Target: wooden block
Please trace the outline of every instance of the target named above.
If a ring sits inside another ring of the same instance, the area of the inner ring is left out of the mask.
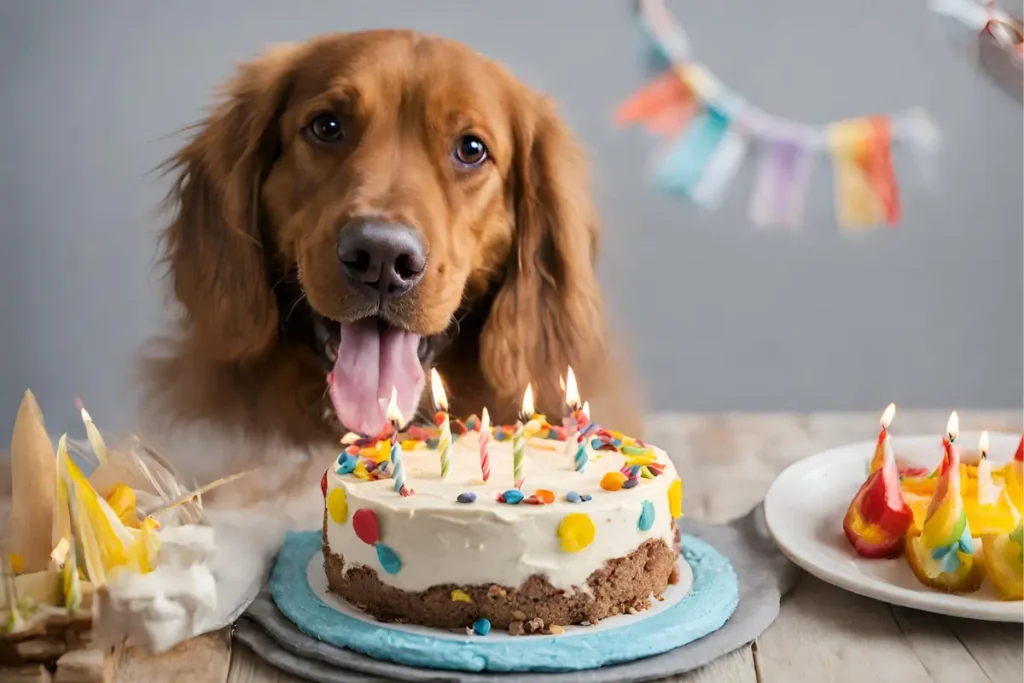
[[[118,662],[119,652],[114,648],[106,651],[92,648],[71,651],[57,660],[57,668],[53,679],[54,683],[111,683],[114,679],[115,670]]]
[[[52,546],[53,518],[55,495],[56,467],[55,451],[45,427],[41,411],[31,391],[26,391],[16,416],[11,442],[12,504],[7,528],[8,534],[4,548],[5,553],[19,553],[23,562],[22,572],[38,572],[49,568]]]
[[[51,683],[52,679],[50,673],[42,665],[32,665],[34,666],[12,667],[0,667],[0,683]]]

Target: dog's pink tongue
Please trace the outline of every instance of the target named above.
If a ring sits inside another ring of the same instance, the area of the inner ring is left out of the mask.
[[[411,419],[417,407],[424,384],[424,374],[417,355],[420,336],[394,327],[388,327],[381,331],[376,320],[366,320],[341,326],[339,348],[333,370],[328,376],[330,397],[338,417],[345,428],[364,434],[375,435],[386,425],[386,408],[393,387],[397,389],[398,407],[406,420]]]

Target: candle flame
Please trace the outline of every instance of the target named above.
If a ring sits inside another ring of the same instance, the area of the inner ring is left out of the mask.
[[[525,391],[522,406],[522,415],[524,416],[524,420],[528,420],[534,413],[534,400],[533,396],[532,385],[529,383]]]
[[[565,384],[565,396],[566,404],[572,408],[580,405],[580,397],[576,377],[573,369],[569,365],[567,373],[567,378]]]
[[[989,447],[989,436],[987,431],[983,431],[979,438],[979,445],[980,457],[985,458],[987,454]]]
[[[582,407],[582,411],[588,422],[590,418],[590,408],[589,401],[584,402]]]
[[[891,423],[896,411],[895,403],[890,403],[887,407],[883,413],[881,418],[880,423],[882,427],[887,429]]]
[[[959,419],[956,411],[953,411],[950,416],[947,425],[947,433],[951,442],[957,438],[959,431]]]
[[[448,408],[447,396],[440,376],[436,369],[431,369],[431,384],[432,394],[435,406],[439,410],[447,412]]]
[[[397,403],[397,387],[393,387],[389,403],[388,403],[386,411],[386,418],[400,426],[402,424],[403,418]]]
[[[481,435],[487,433],[489,429],[490,425],[490,420],[488,411],[486,407],[484,407],[481,414],[480,431]]]

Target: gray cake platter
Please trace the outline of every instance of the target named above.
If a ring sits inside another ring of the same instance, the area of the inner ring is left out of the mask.
[[[381,681],[427,681],[439,683],[476,683],[520,680],[528,675],[532,683],[625,683],[654,680],[696,669],[754,640],[772,623],[778,614],[781,597],[795,585],[800,572],[775,546],[765,527],[762,508],[758,506],[745,516],[721,525],[686,518],[680,521],[681,530],[710,544],[729,559],[739,579],[740,597],[736,611],[722,628],[694,642],[666,653],[628,663],[584,671],[557,673],[477,673],[416,668],[378,660],[350,650],[335,647],[306,636],[278,611],[266,586],[236,624],[233,636],[272,666],[298,677],[325,683],[365,683]]]

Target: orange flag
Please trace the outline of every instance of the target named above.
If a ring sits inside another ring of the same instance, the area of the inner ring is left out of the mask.
[[[666,71],[663,75],[644,86],[616,109],[614,120],[617,125],[622,126],[641,124],[649,131],[668,137],[674,137],[682,131],[694,114],[696,105],[690,91],[672,71]]]

